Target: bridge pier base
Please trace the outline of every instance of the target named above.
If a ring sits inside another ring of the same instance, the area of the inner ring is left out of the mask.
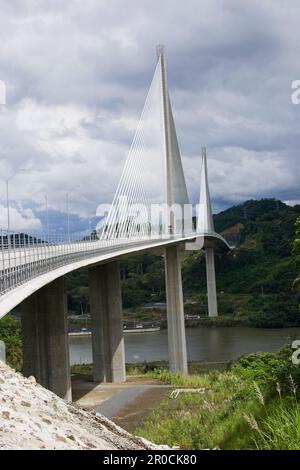
[[[95,382],[124,382],[126,379],[125,366],[125,357],[123,331],[122,316],[122,300],[119,264],[116,260],[107,264],[94,267],[89,269],[90,300],[92,323],[93,376]]]
[[[179,247],[175,245],[166,248],[165,253],[165,265],[166,287],[167,309],[168,335],[169,363],[170,370],[173,372],[186,374],[188,372],[187,361],[186,341],[184,315],[183,297],[181,271]]]
[[[72,401],[71,388],[68,338],[67,325],[67,302],[65,284],[65,278],[61,277],[41,289],[29,297],[21,303],[23,349],[23,369],[24,375],[28,376],[33,375],[40,384],[67,401]]]
[[[215,266],[214,257],[214,249],[210,247],[206,247],[206,266],[207,284],[208,306],[208,317],[217,317],[218,315],[217,295],[216,286]]]

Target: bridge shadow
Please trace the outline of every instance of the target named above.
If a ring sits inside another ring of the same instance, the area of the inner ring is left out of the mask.
[[[142,376],[128,376],[125,382],[115,383],[117,382],[112,383],[94,382],[91,376],[77,374],[73,374],[71,379],[72,387],[72,397],[73,401],[86,408],[97,408],[105,401],[117,394],[125,390],[132,389],[138,387],[146,387],[160,384],[158,380]]]
[[[158,403],[169,394],[170,385],[163,385],[157,380],[142,376],[129,376],[125,382],[119,383],[97,383],[92,381],[92,377],[81,375],[74,375],[72,378],[72,393],[74,402],[85,409],[94,410],[113,420],[117,424],[121,426],[129,432],[133,432],[143,421],[147,414],[151,413]]]

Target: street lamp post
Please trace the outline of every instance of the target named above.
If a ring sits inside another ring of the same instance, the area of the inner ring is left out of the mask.
[[[71,241],[70,238],[70,201],[69,197],[73,190],[79,188],[83,185],[79,184],[72,187],[71,188],[66,194],[66,204],[67,222],[67,235],[69,243]],[[81,197],[82,197],[87,200],[87,199],[85,196],[81,195]]]
[[[9,199],[9,180],[11,178],[9,178],[7,179],[6,180],[6,198],[7,216],[7,226],[8,236],[10,239],[9,235],[10,231],[10,216]]]
[[[9,192],[9,181],[13,179],[18,173],[25,171],[29,171],[31,169],[21,168],[8,178],[6,180],[6,196],[7,216],[7,228],[8,236],[7,234],[8,240],[8,246],[9,250],[11,246],[10,231],[11,230],[10,223],[10,211]]]
[[[50,243],[50,239],[48,238],[50,238],[49,225],[48,208],[48,196],[46,192],[45,197],[45,202],[46,218],[46,225],[47,235],[47,239],[48,243]]]
[[[70,242],[70,220],[69,203],[69,193],[66,193],[66,204],[67,220],[67,230],[68,242]]]

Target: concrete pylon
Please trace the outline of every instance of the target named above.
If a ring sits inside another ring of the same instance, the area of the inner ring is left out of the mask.
[[[168,209],[168,214],[166,223],[168,227],[168,232],[172,237],[176,232],[177,223],[175,219],[175,215],[171,208],[180,205],[182,209],[189,202],[178,143],[176,133],[169,95],[168,91],[166,66],[163,46],[158,46],[157,50],[158,58],[160,62],[161,72],[163,121],[165,145],[165,199]],[[171,246],[166,248],[165,253],[165,265],[166,287],[168,334],[169,362],[171,372],[187,373],[187,361],[186,342],[182,285],[180,257],[179,250],[179,246]],[[181,230],[184,225],[184,220],[180,220],[179,226]]]
[[[216,281],[215,271],[214,254],[214,249],[211,247],[206,247],[205,251],[206,263],[207,288],[208,308],[208,317],[214,317],[218,316],[218,307],[217,300]]]
[[[200,195],[198,207],[197,218],[197,225],[196,232],[202,235],[208,234],[214,232],[214,226],[212,210],[210,194],[208,179],[207,162],[206,149],[202,147],[202,165],[201,172],[200,191]]]
[[[157,56],[160,64],[161,78],[162,108],[165,157],[165,202],[169,209],[176,206],[181,206],[181,219],[176,222],[174,212],[168,211],[166,223],[171,234],[175,234],[177,225],[180,231],[185,225],[184,216],[185,218],[184,206],[189,205],[189,201],[178,142],[176,132],[167,82],[167,74],[164,47],[160,45],[157,48]]]
[[[208,181],[207,162],[206,149],[202,148],[202,166],[201,177],[200,200],[198,208],[197,227],[197,233],[207,235],[214,232],[214,226],[210,194]],[[214,255],[214,248],[208,246],[205,248],[206,262],[207,288],[208,304],[208,313],[209,317],[214,317],[218,316],[217,296]]]
[[[181,270],[179,246],[177,245],[166,248],[165,253],[166,292],[167,308],[168,334],[169,364],[170,369],[172,372],[185,374],[188,372],[187,361],[185,326]]]
[[[22,332],[23,346],[23,373],[27,376],[33,375],[40,384],[67,401],[72,401],[71,389],[68,336],[67,325],[67,301],[65,283],[64,277],[61,277],[42,288],[22,302],[21,307]]]
[[[126,379],[125,366],[125,357],[123,331],[122,316],[122,304],[119,264],[116,260],[107,264],[89,268],[90,301],[92,322],[93,371],[94,381],[99,382],[124,382]]]

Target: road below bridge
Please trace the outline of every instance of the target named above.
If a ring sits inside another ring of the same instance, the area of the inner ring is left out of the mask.
[[[145,377],[137,376],[130,376],[125,383],[109,383],[97,384],[77,377],[72,380],[72,388],[73,400],[79,405],[88,409],[93,409],[114,421],[114,422],[130,432],[134,431],[161,400],[169,396],[171,385],[164,385],[157,380]]]

